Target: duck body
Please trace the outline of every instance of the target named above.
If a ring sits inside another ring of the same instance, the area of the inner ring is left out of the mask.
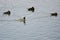
[[[21,19],[15,20],[18,21],[23,22],[25,25],[26,21],[26,17],[24,17]]]
[[[7,12],[4,12],[4,14],[9,15],[12,13],[8,10]]]
[[[56,11],[55,13],[51,13],[51,16],[57,16],[58,15]]]
[[[28,11],[30,11],[34,12],[35,8],[34,10],[34,7],[30,8],[28,8]]]

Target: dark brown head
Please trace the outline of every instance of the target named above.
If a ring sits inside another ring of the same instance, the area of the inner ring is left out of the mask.
[[[25,17],[22,18],[25,19]]]
[[[24,25],[26,23],[26,19],[27,18],[23,17],[24,21]]]

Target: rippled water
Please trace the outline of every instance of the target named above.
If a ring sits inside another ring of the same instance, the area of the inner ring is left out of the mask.
[[[0,0],[0,40],[60,40],[60,0]],[[24,17],[25,15],[26,19],[26,24],[25,24],[22,22],[16,21],[16,20]],[[4,12],[8,10],[12,11],[11,12],[11,15],[9,16],[3,15],[3,11]],[[58,14],[58,16],[56,17],[50,16],[51,11],[52,12],[57,12]],[[28,8],[33,7],[31,6],[35,7],[35,12],[31,12],[27,10]]]

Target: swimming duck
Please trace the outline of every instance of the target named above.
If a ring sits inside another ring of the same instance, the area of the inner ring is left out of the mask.
[[[28,7],[28,11],[30,11],[34,12],[35,8],[33,7],[29,8]]]
[[[9,15],[9,17],[11,13],[8,9],[8,11],[3,13],[4,14]]]
[[[26,21],[26,17],[23,17],[23,19],[18,19],[17,21],[23,22],[25,25]]]
[[[55,13],[51,13],[51,16],[57,16],[58,15],[57,12],[53,12]]]

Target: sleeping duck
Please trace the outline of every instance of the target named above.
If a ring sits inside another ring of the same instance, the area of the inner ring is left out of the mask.
[[[8,9],[8,11],[3,13],[3,14],[11,16],[10,15],[11,13]]]
[[[33,7],[29,8],[28,7],[28,11],[30,11],[34,12],[35,8]]]
[[[51,13],[51,16],[57,16],[58,15],[57,12],[53,12],[55,13]]]

